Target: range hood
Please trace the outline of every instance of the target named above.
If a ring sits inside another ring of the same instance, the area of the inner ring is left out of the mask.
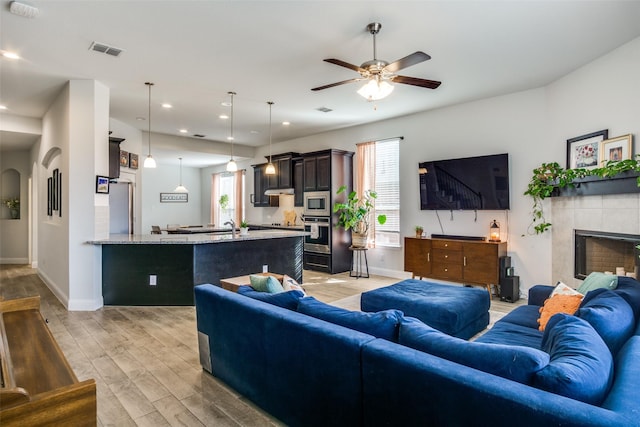
[[[268,196],[274,196],[283,194],[286,195],[293,195],[294,193],[294,189],[292,188],[282,188],[278,189],[270,189],[266,190],[264,194]]]

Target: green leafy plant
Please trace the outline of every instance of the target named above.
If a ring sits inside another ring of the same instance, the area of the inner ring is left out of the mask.
[[[248,228],[249,226],[248,222],[245,221],[247,220],[242,220],[240,223],[240,228]]]
[[[229,196],[226,194],[222,194],[219,200],[219,203],[222,209],[225,210],[228,208],[229,202]]]
[[[640,161],[633,159],[619,161],[605,161],[602,167],[591,169],[564,169],[557,162],[549,163],[544,163],[539,167],[534,169],[532,177],[524,194],[533,198],[532,215],[532,221],[529,227],[530,234],[541,234],[548,230],[552,224],[545,219],[542,200],[551,196],[557,188],[574,187],[574,180],[590,176],[597,176],[603,178],[610,178],[624,172],[631,171],[640,172]],[[638,187],[640,185],[640,176],[637,180]]]
[[[423,226],[419,225],[417,225],[416,227],[415,225],[415,230],[416,236],[421,236],[424,230]]]
[[[7,199],[3,200],[3,204],[4,204],[10,209],[19,209],[20,207],[20,199],[18,198],[9,198],[11,199]]]
[[[371,212],[374,208],[374,202],[377,197],[377,193],[368,189],[360,199],[355,191],[350,192],[345,203],[335,203],[333,212],[339,214],[337,224],[347,230],[351,229],[354,233],[366,234],[369,228]],[[380,225],[386,223],[387,215],[378,215],[376,219]],[[348,188],[344,185],[338,189],[337,194],[342,194]]]

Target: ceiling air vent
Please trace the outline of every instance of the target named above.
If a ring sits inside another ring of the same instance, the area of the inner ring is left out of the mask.
[[[202,138],[203,138],[206,136],[202,134],[193,134],[193,137]]]
[[[122,49],[107,45],[103,43],[96,42],[92,42],[89,49],[98,52],[117,57],[123,52],[123,49]]]
[[[326,113],[333,111],[332,109],[325,107],[320,107],[315,110]]]

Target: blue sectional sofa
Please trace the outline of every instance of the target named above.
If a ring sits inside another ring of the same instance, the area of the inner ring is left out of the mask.
[[[559,314],[552,317],[544,333],[537,330],[538,309],[554,288],[537,285],[530,290],[528,305],[518,307],[477,340],[470,342],[447,335],[395,310],[373,313],[352,312],[327,305],[294,291],[270,296],[254,292],[248,287],[236,294],[212,285],[200,285],[195,288],[195,295],[201,362],[204,368],[283,422],[293,426],[398,426],[446,425],[451,426],[487,425],[498,426],[640,426],[640,326],[640,282],[621,276],[615,291],[593,291],[587,294],[579,311],[573,316]]]

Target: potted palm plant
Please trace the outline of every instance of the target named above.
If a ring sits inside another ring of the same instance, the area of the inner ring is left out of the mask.
[[[338,220],[337,225],[352,231],[352,245],[355,247],[366,247],[367,238],[368,234],[371,217],[371,212],[374,208],[374,202],[377,197],[377,193],[370,190],[366,190],[360,199],[355,191],[350,192],[344,203],[335,203],[333,212],[338,214]],[[378,215],[376,219],[382,226],[386,221],[386,215]],[[337,194],[342,194],[348,188],[344,185],[338,189]]]

